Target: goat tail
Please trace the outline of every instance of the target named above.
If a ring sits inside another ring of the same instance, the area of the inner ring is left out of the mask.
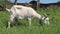
[[[10,12],[10,9],[6,8],[7,11]]]

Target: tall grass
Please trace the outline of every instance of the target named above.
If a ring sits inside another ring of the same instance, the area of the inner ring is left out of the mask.
[[[6,25],[9,20],[9,12],[5,11],[1,11],[0,14],[0,34],[60,34],[60,8],[48,8],[44,9],[41,9],[37,10],[38,13],[42,15],[44,14],[42,13],[47,13],[49,18],[50,18],[50,25],[45,24],[41,25],[39,23],[38,19],[32,19],[32,26],[30,28],[28,23],[27,20],[23,19],[24,20],[19,20],[19,24],[21,25],[17,26],[14,26],[10,28],[6,28]]]

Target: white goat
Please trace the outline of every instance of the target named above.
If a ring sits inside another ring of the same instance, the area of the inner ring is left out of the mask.
[[[6,7],[6,10],[10,12],[10,21],[8,23],[8,27],[10,27],[10,24],[13,23],[13,20],[16,16],[16,18],[21,19],[27,18],[29,22],[30,27],[31,25],[31,19],[34,17],[39,19],[40,21],[41,19],[41,23],[43,20],[44,23],[48,23],[49,25],[49,18],[47,17],[48,18],[44,18],[47,16],[43,16],[43,17],[36,12],[35,10],[30,7],[20,6],[22,5],[14,5],[14,7],[13,5],[11,9],[7,9]]]

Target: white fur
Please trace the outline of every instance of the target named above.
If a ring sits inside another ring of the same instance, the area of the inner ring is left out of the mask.
[[[19,19],[22,19],[27,18],[30,26],[31,26],[31,19],[34,17],[40,19],[41,19],[41,15],[38,14],[33,8],[29,7],[27,7],[19,5],[14,5],[14,7],[13,5],[11,9],[7,9],[7,8],[5,9],[11,13],[10,16],[10,21],[8,22],[9,24],[8,23],[9,26],[7,27],[10,27],[10,23],[14,21],[13,20],[15,17]],[[43,20],[44,22],[44,19]]]
[[[42,23],[49,24],[49,18],[47,17],[48,18],[42,17],[41,20]]]

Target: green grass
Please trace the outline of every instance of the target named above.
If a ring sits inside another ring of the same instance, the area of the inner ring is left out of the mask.
[[[42,13],[47,13],[50,19],[50,25],[45,24],[41,26],[39,23],[38,19],[33,19],[32,22],[32,26],[30,28],[28,25],[27,19],[26,21],[25,19],[20,21],[20,20],[18,21],[22,24],[18,26],[14,26],[10,28],[6,28],[6,25],[9,20],[9,12],[5,11],[1,11],[0,14],[0,34],[60,34],[60,8],[55,8],[51,9],[53,8],[49,9],[51,8],[47,8],[45,9],[39,9],[37,12],[42,15],[44,14]]]

